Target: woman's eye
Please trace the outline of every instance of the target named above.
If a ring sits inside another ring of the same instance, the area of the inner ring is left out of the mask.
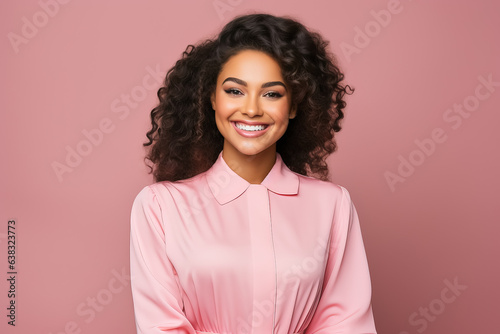
[[[242,93],[239,90],[232,88],[228,89],[226,89],[225,92],[231,95],[238,95]]]
[[[276,92],[268,92],[266,95],[272,98],[279,98],[283,96],[280,93]]]
[[[243,93],[239,90],[234,88],[231,88],[224,90],[227,94],[232,95],[243,95]],[[282,97],[283,95],[277,92],[274,92],[272,91],[267,93],[263,95],[274,99]]]

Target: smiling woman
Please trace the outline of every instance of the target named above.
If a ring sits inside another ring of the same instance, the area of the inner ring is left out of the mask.
[[[132,207],[130,249],[131,285],[138,333],[272,333],[277,334],[376,333],[371,304],[371,282],[357,213],[348,190],[329,181],[326,157],[337,149],[333,133],[340,131],[348,86],[342,85],[343,75],[336,65],[334,56],[327,51],[328,42],[293,19],[265,14],[251,14],[238,17],[228,23],[217,37],[187,48],[183,55],[168,72],[164,84],[158,91],[160,103],[151,113],[151,130],[147,132],[149,151],[147,157],[156,182],[143,188],[136,197]]]

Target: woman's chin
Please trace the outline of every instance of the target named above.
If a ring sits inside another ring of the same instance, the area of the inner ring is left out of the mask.
[[[238,147],[237,150],[240,154],[248,156],[255,156],[261,154],[269,149],[269,147],[265,147],[247,146],[241,146],[243,147]]]

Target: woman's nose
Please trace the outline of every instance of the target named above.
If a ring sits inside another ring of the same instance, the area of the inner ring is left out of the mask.
[[[248,95],[242,108],[242,113],[247,115],[251,117],[262,115],[261,108],[260,108],[258,100],[259,96],[257,95],[254,96]]]

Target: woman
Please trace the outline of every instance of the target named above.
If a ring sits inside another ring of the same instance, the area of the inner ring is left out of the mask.
[[[335,150],[334,132],[338,132],[346,103],[343,98],[349,87],[341,85],[343,75],[326,49],[328,43],[295,20],[264,14],[253,14],[238,17],[226,25],[217,38],[188,47],[181,58],[167,74],[164,85],[158,92],[160,103],[151,113],[152,129],[147,133],[150,149],[147,157],[153,164],[154,184],[144,187],[134,200],[131,216],[131,285],[138,333],[297,333],[376,333],[371,306],[371,283],[357,213],[346,189],[329,181],[325,158]]]

